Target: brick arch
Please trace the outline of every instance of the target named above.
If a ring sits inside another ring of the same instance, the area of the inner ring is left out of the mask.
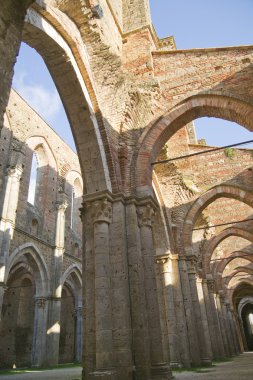
[[[188,123],[198,118],[207,116],[220,118],[237,123],[249,130],[253,131],[253,105],[228,95],[225,96],[217,94],[205,94],[193,96],[180,103],[159,119],[150,123],[143,132],[139,140],[137,149],[131,164],[132,180],[132,187],[136,189],[137,193],[141,195],[147,194],[151,192],[152,184],[152,168],[151,163],[155,161],[158,155],[165,144],[177,131]]]
[[[102,123],[98,124],[97,113],[99,113],[95,92],[91,84],[90,76],[91,74],[87,72],[85,64],[88,66],[87,58],[81,50],[78,43],[80,36],[75,34],[79,33],[73,23],[66,15],[62,14],[63,20],[65,20],[64,29],[60,26],[60,21],[57,17],[61,12],[56,9],[49,15],[45,11],[40,15],[41,9],[36,4],[36,9],[29,8],[25,21],[22,38],[24,42],[35,49],[41,56],[44,60],[54,81],[60,95],[69,120],[76,146],[85,183],[87,178],[96,178],[96,181],[87,181],[86,186],[88,192],[95,192],[101,190],[112,190],[110,176],[114,177],[112,164],[110,172],[107,162],[111,161],[109,145],[107,137],[107,133],[103,128]],[[68,26],[72,28],[72,35],[67,29]],[[72,39],[73,29],[75,32]]]
[[[223,241],[231,236],[236,236],[244,239],[249,241],[253,244],[253,234],[252,232],[242,228],[236,227],[231,227],[224,230],[219,234],[210,240],[205,248],[205,251],[203,255],[203,267],[206,274],[210,271],[210,262],[213,252],[218,245]]]
[[[252,257],[243,255],[248,254],[248,252],[240,251],[236,251],[231,254],[227,253],[218,264],[217,266],[213,268],[212,273],[214,279],[215,277],[216,281],[216,285],[218,289],[218,290],[222,290],[222,275],[227,265],[232,261],[238,258],[240,259],[241,258],[246,260],[250,262],[248,263],[253,263],[253,254]]]
[[[250,279],[250,277],[243,278],[240,276],[252,276],[252,275],[241,269],[239,270],[234,271],[232,275],[227,277],[224,282],[227,289],[228,289],[235,286],[237,284],[237,280],[238,280],[238,284],[241,284],[239,283],[245,280],[248,280],[253,281],[253,280]],[[231,286],[231,281],[235,281],[235,284]]]
[[[186,255],[193,255],[192,242],[192,235],[194,226],[200,214],[206,207],[217,199],[223,197],[228,198],[232,198],[240,201],[252,207],[253,207],[253,194],[238,187],[229,185],[219,185],[212,188],[198,197],[196,201],[192,205],[187,214],[185,218],[182,230],[182,239],[183,243],[184,251]]]

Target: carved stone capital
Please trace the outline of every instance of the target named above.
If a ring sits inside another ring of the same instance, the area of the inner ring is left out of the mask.
[[[62,202],[56,202],[56,207],[57,211],[61,211],[65,213],[66,210],[68,206],[68,202],[65,200]]]
[[[34,301],[35,301],[35,305],[39,308],[43,308],[44,310],[46,303],[47,299],[44,297],[36,297]]]
[[[83,307],[81,306],[79,306],[75,308],[74,312],[74,316],[78,318],[78,317],[82,317],[83,315]]]
[[[160,264],[164,264],[168,262],[169,258],[170,257],[161,257],[157,256],[159,257],[155,257],[155,263]]]
[[[153,206],[149,203],[148,204],[139,206],[137,207],[137,211],[138,221],[139,227],[146,226],[151,227],[154,220],[155,212],[155,210]]]
[[[207,281],[207,285],[210,292],[214,293],[214,280],[208,279]]]
[[[91,213],[93,220],[94,223],[104,222],[110,224],[112,221],[112,205],[111,201],[107,198],[104,198],[93,201],[87,206],[91,207]]]
[[[190,256],[192,257],[188,257],[186,261],[187,263],[187,267],[189,275],[190,274],[196,274],[197,270],[197,260],[196,256]]]
[[[6,168],[6,174],[8,177],[17,178],[19,181],[21,178],[23,170],[21,166],[19,165],[15,166],[10,166]]]

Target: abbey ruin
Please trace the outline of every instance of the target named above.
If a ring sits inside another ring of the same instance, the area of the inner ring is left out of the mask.
[[[78,361],[83,365],[83,379],[118,380],[172,379],[172,368],[211,365],[213,360],[223,360],[253,349],[253,258],[252,254],[253,158],[252,150],[244,148],[222,149],[199,155],[194,154],[213,148],[196,139],[193,120],[204,116],[220,118],[238,123],[252,132],[253,128],[253,46],[177,50],[173,37],[159,39],[152,25],[148,0],[5,0],[0,9],[0,155],[0,215],[0,367],[27,366],[41,367]],[[22,40],[37,50],[46,63],[62,99],[71,127],[77,149],[77,156],[61,139],[11,87],[14,66]],[[36,185],[30,180],[34,164],[36,168]],[[194,155],[177,160],[173,159],[190,154]],[[29,194],[34,185],[33,199]]]

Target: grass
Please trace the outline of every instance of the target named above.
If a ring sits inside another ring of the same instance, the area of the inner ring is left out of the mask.
[[[211,369],[209,369],[215,366],[216,365],[211,365],[211,366],[207,368],[208,367],[199,367],[183,368],[179,368],[173,369],[173,372],[187,372],[202,373],[206,373],[211,372]]]
[[[8,375],[23,374],[33,372],[38,372],[55,369],[69,368],[80,367],[82,366],[78,363],[70,363],[68,364],[62,364],[55,366],[49,367],[45,367],[41,368],[41,367],[32,368],[28,368],[12,369],[0,370],[0,376],[3,375]],[[77,380],[79,379],[74,379]]]

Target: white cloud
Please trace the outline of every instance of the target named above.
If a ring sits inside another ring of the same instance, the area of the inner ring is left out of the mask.
[[[35,83],[31,84],[27,83],[25,79],[29,76],[25,73],[21,73],[14,76],[13,86],[22,97],[27,101],[29,105],[37,111],[41,116],[47,120],[51,119],[57,114],[61,107],[61,101],[58,94],[56,90],[50,90],[43,86]]]

